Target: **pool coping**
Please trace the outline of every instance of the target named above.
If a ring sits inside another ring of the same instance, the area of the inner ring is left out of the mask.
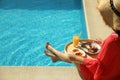
[[[59,67],[47,66],[41,66],[43,67],[35,66],[1,66],[0,69],[0,80],[82,80],[79,76],[76,68],[74,67],[63,67],[57,66]]]

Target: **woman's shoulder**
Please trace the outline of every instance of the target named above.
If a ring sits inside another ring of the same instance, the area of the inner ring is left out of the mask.
[[[120,37],[114,32],[112,33],[107,37],[109,38],[106,38],[105,43],[108,43],[106,44],[111,45],[116,44],[120,46]]]
[[[120,42],[120,37],[118,36],[119,35],[114,32],[112,32],[108,38],[106,40],[111,42],[116,41],[118,41],[119,40]]]

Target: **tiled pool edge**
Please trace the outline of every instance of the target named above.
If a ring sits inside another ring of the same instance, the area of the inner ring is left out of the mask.
[[[86,5],[85,0],[83,0],[83,5],[85,18],[86,23],[86,27],[88,36],[88,38],[90,38],[90,34],[88,24],[87,13],[86,15],[87,11],[86,13],[87,9],[86,11]]]

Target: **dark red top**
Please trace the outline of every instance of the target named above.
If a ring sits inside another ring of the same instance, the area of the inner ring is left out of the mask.
[[[120,39],[116,33],[113,33],[102,43],[101,50],[96,59],[94,60],[89,59],[85,58],[84,57],[84,62],[85,64],[80,65],[81,72],[86,79],[89,80],[120,80]]]

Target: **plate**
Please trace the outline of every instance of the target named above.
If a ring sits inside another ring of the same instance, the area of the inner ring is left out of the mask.
[[[86,56],[86,53],[82,50],[78,48],[74,47],[74,48],[70,50],[70,54],[71,53],[78,56],[84,56],[82,57]]]
[[[96,54],[100,52],[101,48],[101,47],[98,43],[94,42],[85,42],[81,43],[81,44],[80,48],[84,51],[89,54]]]

